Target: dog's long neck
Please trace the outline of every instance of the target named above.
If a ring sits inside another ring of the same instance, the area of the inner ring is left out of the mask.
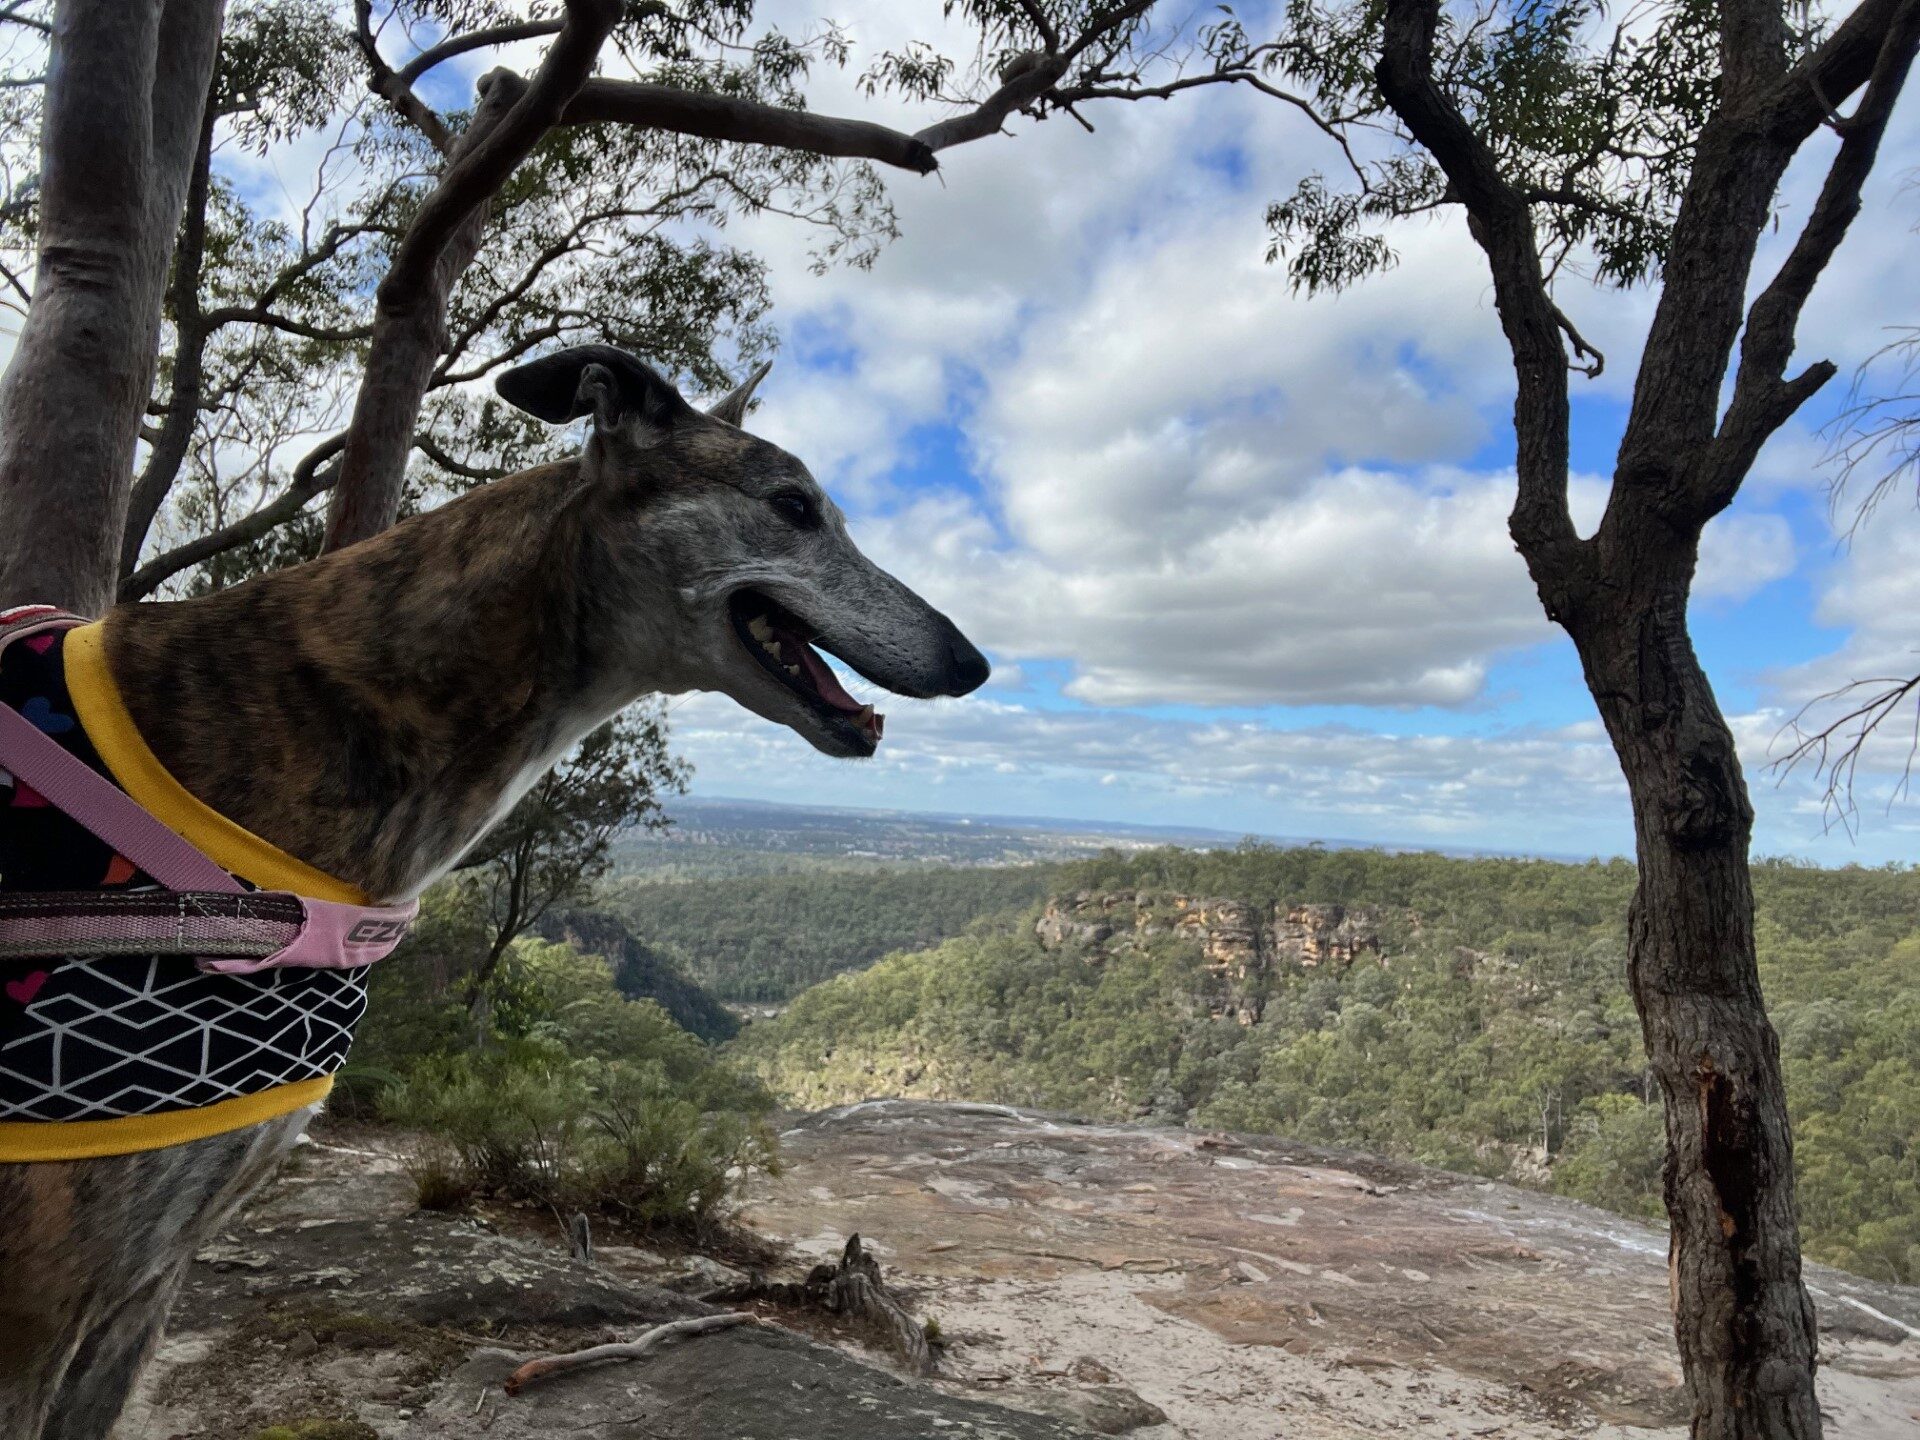
[[[107,661],[139,731],[164,766],[195,796],[255,834],[382,901],[410,897],[443,872],[550,762],[636,692],[598,672],[595,628],[611,622],[594,589],[590,521],[573,502],[579,467],[571,462],[521,473],[343,552],[197,600],[116,608],[107,618]]]

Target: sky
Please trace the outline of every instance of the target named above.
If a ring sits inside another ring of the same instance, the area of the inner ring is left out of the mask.
[[[799,455],[847,510],[858,543],[958,622],[997,667],[977,695],[938,703],[886,699],[887,739],[872,762],[834,761],[715,695],[675,699],[671,725],[701,794],[805,803],[1200,826],[1261,835],[1567,855],[1630,853],[1626,791],[1566,637],[1545,620],[1505,529],[1513,492],[1512,374],[1481,256],[1456,213],[1397,227],[1397,268],[1341,296],[1300,297],[1265,259],[1265,206],[1338,158],[1297,113],[1255,93],[1216,87],[1163,102],[1086,109],[1094,134],[1061,117],[944,152],[936,177],[886,176],[902,234],[869,269],[814,270],[807,227],[772,215],[733,225],[727,236],[767,258],[781,347],[749,428]],[[1863,865],[1915,859],[1920,809],[1895,795],[1906,749],[1890,737],[1861,770],[1855,823],[1837,826],[1814,776],[1780,771],[1784,728],[1810,699],[1852,679],[1919,670],[1920,513],[1905,490],[1848,539],[1852,512],[1830,505],[1829,430],[1856,368],[1902,324],[1920,324],[1910,273],[1920,210],[1920,108],[1910,98],[1897,118],[1862,217],[1807,309],[1795,365],[1830,357],[1842,375],[1770,444],[1734,507],[1708,529],[1692,613],[1696,642],[1748,762],[1758,853]],[[1601,379],[1574,378],[1574,512],[1583,528],[1598,521],[1653,296],[1566,282],[1559,301],[1609,359]],[[855,47],[845,71],[821,70],[806,87],[814,108],[917,130],[942,110],[860,93],[857,74],[880,50],[920,37],[964,58],[972,46],[934,0],[809,0],[776,8],[783,27],[803,30],[807,10],[837,20]],[[1830,136],[1795,168],[1756,275],[1770,274],[1811,202]],[[534,64],[533,46],[444,68],[433,83],[462,88],[492,63]]]
[[[869,272],[810,273],[797,227],[758,226],[751,243],[771,260],[782,348],[750,427],[801,456],[850,512],[858,541],[952,616],[996,662],[995,677],[974,698],[930,703],[894,701],[880,758],[834,763],[715,697],[677,701],[672,718],[701,793],[820,803],[1196,825],[1270,835],[1574,855],[1631,853],[1626,793],[1568,639],[1545,620],[1504,526],[1513,491],[1512,376],[1481,257],[1456,216],[1399,227],[1397,269],[1339,297],[1300,298],[1263,258],[1265,204],[1336,158],[1299,117],[1262,96],[1216,89],[1161,103],[1087,110],[1096,134],[1059,119],[943,153],[938,179],[889,179],[903,234]],[[1858,365],[1920,311],[1910,279],[1919,211],[1920,108],[1907,102],[1860,221],[1811,301],[1795,364],[1831,357],[1843,374],[1767,448],[1739,501],[1707,531],[1692,617],[1697,645],[1740,742],[1757,815],[1755,851],[1839,864],[1914,860],[1920,808],[1893,800],[1905,749],[1879,745],[1860,774],[1856,823],[1837,827],[1813,776],[1780,772],[1784,727],[1808,700],[1851,679],[1919,669],[1920,514],[1903,492],[1847,541],[1852,511],[1830,505],[1829,431]],[[1561,302],[1609,358],[1603,378],[1574,380],[1575,520],[1597,522],[1653,297],[1573,283]],[[864,55],[906,37],[941,34],[937,5],[829,3]],[[849,76],[818,76],[812,105],[915,129],[937,115],[855,93]],[[1782,254],[1822,172],[1798,166],[1757,276]]]

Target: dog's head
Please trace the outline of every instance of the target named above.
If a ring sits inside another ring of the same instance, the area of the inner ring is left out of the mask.
[[[665,690],[719,690],[768,720],[789,726],[828,755],[870,757],[880,740],[883,717],[848,694],[819,652],[827,652],[876,685],[910,697],[960,696],[984,683],[990,664],[948,618],[866,558],[851,540],[841,511],[797,458],[741,429],[750,393],[766,367],[703,414],[647,364],[609,345],[586,345],[561,351],[501,374],[495,388],[508,402],[552,424],[591,415],[594,428],[581,464],[587,541],[607,563],[599,568],[615,588],[622,644],[633,646],[635,665]]]

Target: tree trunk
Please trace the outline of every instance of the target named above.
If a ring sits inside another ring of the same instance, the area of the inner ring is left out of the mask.
[[[323,551],[338,550],[386,530],[398,517],[416,422],[446,341],[445,320],[452,291],[478,254],[492,210],[492,192],[478,195],[430,262],[407,284],[391,271],[378,288],[369,354],[342,456],[340,475],[331,492]],[[458,166],[488,143],[527,92],[527,81],[509,71],[495,70],[482,78],[480,100],[466,128],[451,151],[440,183],[443,190]]]
[[[112,602],[136,445],[154,374],[166,271],[186,194],[220,32],[222,0],[62,0],[55,10],[42,133],[41,229],[33,300],[0,395],[0,604],[39,601],[97,615]]]
[[[1689,545],[1684,555],[1639,556],[1635,569],[1664,571],[1658,584],[1610,601],[1570,625],[1628,783],[1634,812],[1639,879],[1629,916],[1628,973],[1652,1069],[1664,1097],[1667,1141],[1663,1196],[1671,1220],[1670,1277],[1676,1336],[1692,1401],[1694,1440],[1809,1440],[1822,1434],[1814,1388],[1817,1332],[1813,1307],[1802,1282],[1791,1142],[1777,1037],[1765,1013],[1756,965],[1753,897],[1748,857],[1753,815],[1733,739],[1689,641],[1685,610],[1694,557]]]
[[[122,541],[119,575],[130,575],[136,568],[151,527],[175,481],[191,445],[201,407],[205,354],[209,337],[199,301],[211,191],[211,151],[216,116],[210,101],[202,119],[168,291],[177,338],[167,411],[149,452],[146,466],[132,487]]]

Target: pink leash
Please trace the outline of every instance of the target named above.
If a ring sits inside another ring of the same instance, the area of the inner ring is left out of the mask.
[[[87,953],[88,943],[120,953],[147,941],[164,952],[195,950],[200,969],[225,974],[246,974],[277,967],[354,968],[382,959],[398,945],[418,912],[417,901],[397,906],[360,906],[268,891],[248,891],[223,868],[10,707],[0,704],[0,765],[169,891],[161,907],[153,894],[0,895],[0,955]],[[0,650],[14,639],[85,623],[49,606],[0,611]]]

